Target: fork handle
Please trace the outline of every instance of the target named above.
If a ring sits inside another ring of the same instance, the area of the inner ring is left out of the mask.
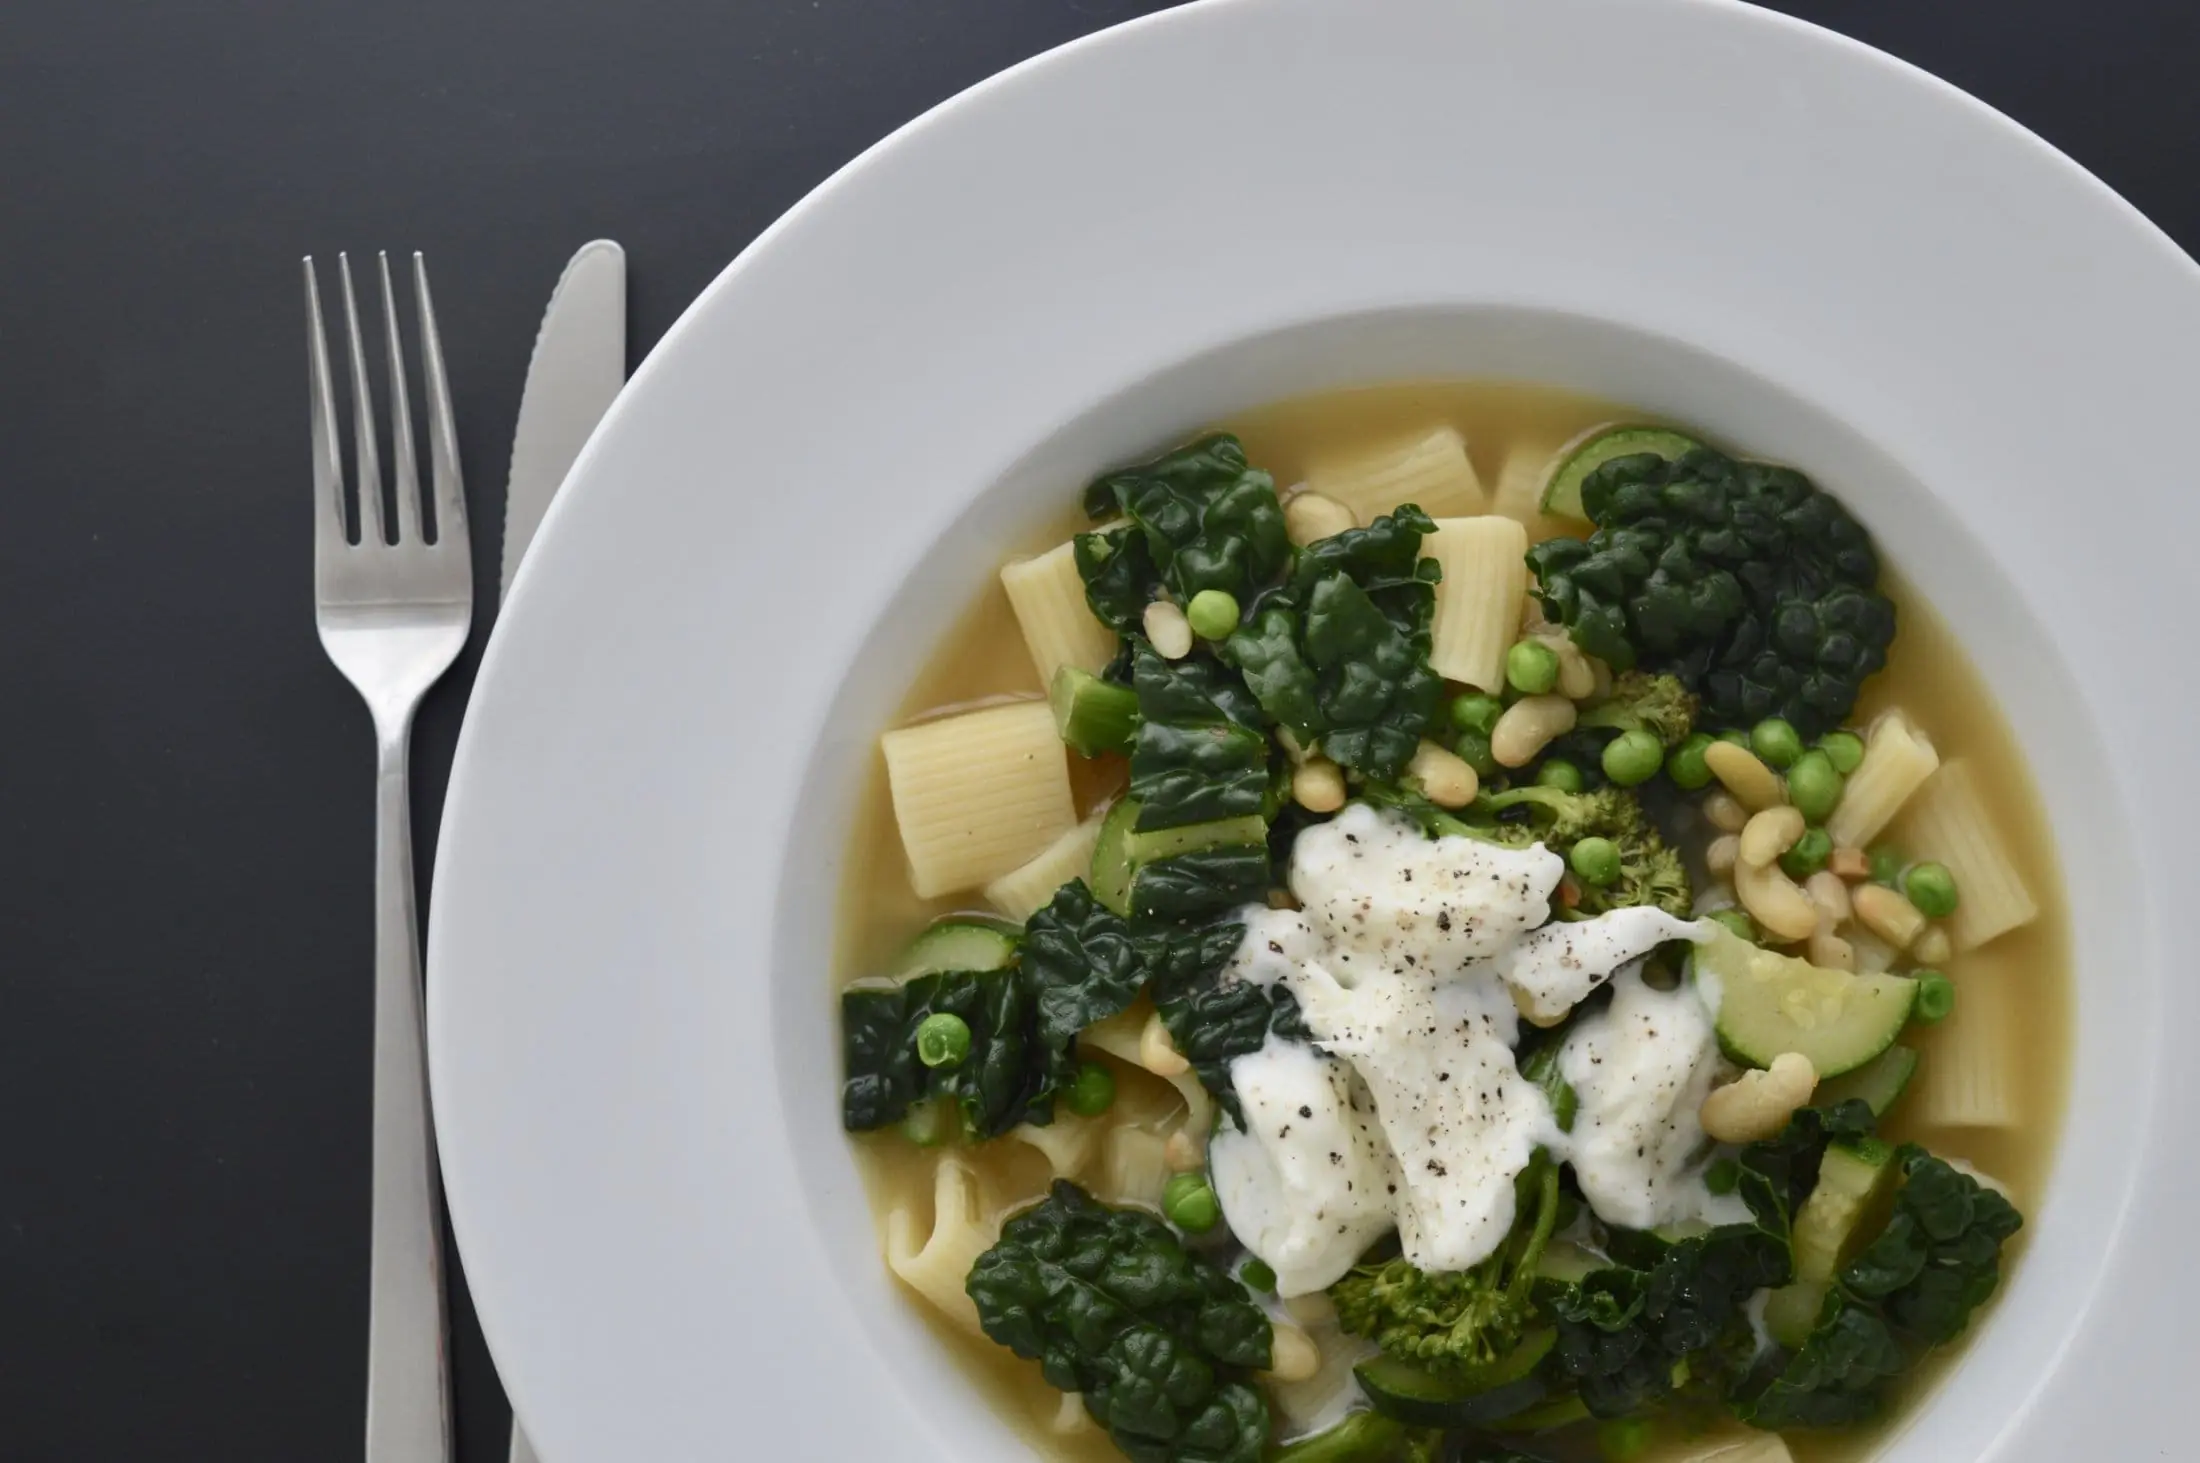
[[[378,739],[372,1232],[366,1463],[452,1463],[452,1442],[438,1173],[427,1096],[422,981],[411,833],[408,713],[387,727],[377,718]]]

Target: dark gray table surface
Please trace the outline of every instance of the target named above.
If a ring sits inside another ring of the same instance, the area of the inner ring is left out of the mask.
[[[1009,62],[1156,6],[1132,0],[393,0],[354,6],[263,0],[0,0],[0,693],[7,711],[0,763],[0,1463],[290,1463],[360,1456],[369,1168],[371,737],[360,703],[323,658],[312,625],[298,255],[422,248],[432,260],[475,514],[481,606],[473,649],[425,707],[415,759],[419,855],[426,870],[455,733],[494,595],[501,493],[524,368],[546,292],[574,246],[610,234],[629,248],[637,358],[728,258],[832,169],[899,123]],[[2172,0],[1800,0],[1782,7],[1888,49],[1979,94],[2077,157],[2191,247],[2200,241],[2200,7]],[[503,1458],[505,1406],[461,1285],[452,1308],[462,1457]]]

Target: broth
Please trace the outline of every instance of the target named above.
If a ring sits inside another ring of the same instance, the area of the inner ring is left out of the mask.
[[[1991,796],[2010,855],[2039,906],[2038,919],[1946,965],[1959,990],[1973,977],[2003,985],[2003,1039],[2012,1045],[2018,1122],[2002,1129],[1936,1128],[1903,1116],[1917,1101],[1898,1105],[1882,1132],[1969,1162],[2002,1182],[2027,1218],[2036,1214],[2053,1160],[2068,1074],[2074,1008],[2067,909],[2046,816],[2014,736],[1991,694],[1942,621],[1902,577],[1900,545],[1881,545],[1888,566],[1880,587],[1897,603],[1900,625],[1885,669],[1869,681],[1851,721],[1860,726],[1888,707],[1903,707],[1943,753],[1968,757]],[[1502,461],[1517,445],[1554,449],[1590,425],[1643,415],[1556,389],[1508,382],[1415,382],[1342,391],[1266,406],[1220,426],[1242,438],[1249,458],[1283,486],[1299,482],[1315,455],[1346,450],[1445,422],[1460,430],[1484,487],[1494,488]],[[841,904],[835,988],[878,971],[931,917],[978,904],[974,894],[922,901],[908,884],[882,762],[874,757],[857,811]],[[1043,694],[1001,584],[991,577],[947,640],[912,679],[896,726],[972,701]],[[1102,1432],[1062,1439],[1044,1429],[1058,1396],[1032,1365],[987,1341],[958,1332],[912,1298],[981,1388],[1042,1456],[1095,1463],[1122,1457]],[[1837,1433],[1786,1435],[1798,1463],[1845,1463],[1870,1457],[1897,1430],[1962,1349],[1958,1342],[1917,1369],[1882,1423]],[[888,1135],[868,1135],[853,1144],[878,1214],[898,1205],[929,1208],[935,1155]],[[1003,1209],[1043,1194],[1047,1164],[1023,1143],[999,1142],[963,1151],[978,1171],[986,1203]],[[1071,758],[1081,815],[1114,794],[1122,774]],[[1913,1026],[1904,1038],[1924,1056],[1917,1083],[1930,1083],[1935,1054],[1962,1018],[1961,1007],[1945,1026]],[[1042,552],[1087,525],[1067,511],[1024,549]],[[1111,1063],[1125,1092],[1167,1086],[1128,1064]],[[1691,1455],[1703,1439],[1647,1455],[1643,1463]],[[2021,1265],[2022,1233],[2011,1251]],[[1065,505],[1079,484],[1064,483]]]

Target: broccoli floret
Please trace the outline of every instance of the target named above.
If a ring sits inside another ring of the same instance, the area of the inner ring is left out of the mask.
[[[1675,675],[1628,671],[1616,677],[1610,698],[1578,714],[1577,727],[1618,731],[1645,730],[1652,732],[1668,750],[1678,745],[1693,732],[1700,702]]]
[[[1615,458],[1588,475],[1582,490],[1583,509],[1597,529],[1588,540],[1550,539],[1527,553],[1547,615],[1567,626],[1577,645],[1616,668],[1671,672],[1700,696],[1714,724],[1746,727],[1771,716],[1785,718],[1808,738],[1842,724],[1867,677],[1881,667],[1896,624],[1893,603],[1875,588],[1880,567],[1868,534],[1839,503],[1792,469],[1737,461],[1700,448],[1669,462],[1650,453]]]
[[[1620,876],[1603,886],[1580,885],[1572,913],[1591,916],[1612,909],[1649,905],[1685,919],[1693,908],[1693,892],[1681,855],[1668,847],[1632,792],[1611,786],[1573,793],[1539,784],[1479,795],[1471,810],[1476,828],[1498,841],[1520,846],[1539,841],[1563,851],[1585,838],[1602,837],[1616,844],[1621,854]]]

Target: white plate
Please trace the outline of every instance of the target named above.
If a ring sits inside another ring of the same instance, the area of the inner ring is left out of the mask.
[[[2184,647],[2197,513],[2185,432],[2200,383],[2200,273],[2155,229],[2073,164],[1978,103],[1880,54],[1762,11],[1706,0],[1213,0],[1110,32],[1008,72],[923,118],[845,169],[741,256],[657,349],[589,448],[532,552],[485,659],[448,800],[430,945],[432,1065],[449,1200],[498,1368],[553,1463],[782,1458],[1006,1459],[1023,1453],[892,1295],[836,1117],[837,1062],[826,974],[833,894],[856,771],[907,677],[1016,531],[1055,511],[1090,470],[1264,397],[1390,376],[1491,372],[1550,379],[1661,410],[1800,464],[1843,493],[1955,625],[2001,694],[2044,780],[2071,885],[2084,993],[2070,1131],[2025,1261],[1962,1367],[1888,1456],[1911,1461],[2186,1456],[2200,1268],[2182,1260],[2199,1225],[2197,1064],[2167,1047],[2200,1031],[2200,985],[2174,938],[2197,818],[2194,697]]]

